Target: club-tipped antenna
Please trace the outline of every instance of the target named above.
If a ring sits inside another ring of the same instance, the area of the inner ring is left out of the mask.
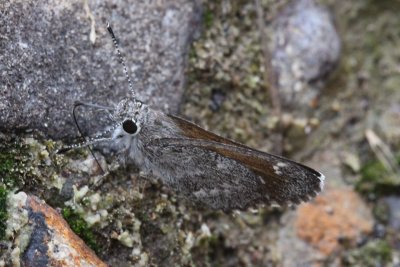
[[[112,136],[108,137],[106,136],[111,133],[115,130],[118,125],[114,125],[114,126],[104,132],[91,137],[87,137],[84,141],[75,143],[71,145],[62,147],[54,152],[57,154],[61,154],[73,149],[85,147],[95,144],[103,142],[111,141],[113,139]]]
[[[131,92],[133,99],[136,99],[136,94],[135,94],[131,80],[128,74],[127,68],[123,57],[119,49],[118,43],[113,31],[109,23],[107,21],[107,29],[111,36],[115,47],[117,51],[119,59],[123,67],[127,80],[128,80],[129,88]]]

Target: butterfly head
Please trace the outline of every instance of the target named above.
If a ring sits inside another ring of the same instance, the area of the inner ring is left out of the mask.
[[[113,117],[117,124],[112,136],[114,140],[115,139],[129,139],[137,135],[140,131],[144,122],[143,114],[144,114],[143,110],[146,106],[141,102],[134,99],[125,99],[120,101],[115,110]]]

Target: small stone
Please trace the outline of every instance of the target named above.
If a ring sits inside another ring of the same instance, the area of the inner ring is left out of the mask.
[[[358,155],[354,154],[350,152],[344,152],[343,155],[343,163],[351,169],[354,173],[358,173],[360,171],[361,167],[360,159],[359,159]]]
[[[331,109],[335,112],[339,112],[342,108],[340,102],[336,100],[334,100],[331,105]]]
[[[377,238],[383,239],[385,237],[386,233],[386,229],[384,225],[379,223],[378,223],[374,225],[374,230],[373,228],[374,236]]]
[[[99,213],[102,219],[103,219],[107,218],[108,214],[108,211],[103,209],[98,211],[100,212]]]
[[[380,130],[385,136],[388,141],[396,145],[400,145],[400,104],[396,103],[390,106],[384,110],[383,114],[380,116],[379,120],[379,124]]]
[[[210,237],[211,235],[211,233],[209,227],[208,228],[207,224],[203,223],[201,226],[201,235],[205,237]]]
[[[314,128],[318,127],[320,124],[320,120],[317,118],[311,118],[309,121],[309,125],[313,127]]]
[[[141,253],[140,257],[139,266],[148,266],[148,264],[149,258],[147,253],[146,252],[142,252],[144,253]]]
[[[132,251],[131,255],[135,257],[135,256],[139,256],[141,254],[141,250],[138,248],[134,248]]]
[[[332,71],[339,59],[341,47],[339,36],[335,29],[330,13],[322,6],[317,4],[312,0],[296,0],[290,2],[277,17],[274,23],[274,32],[272,53],[272,65],[278,79],[278,87],[281,99],[284,106],[298,107],[298,108],[311,105],[325,82],[327,75]]]
[[[387,204],[389,216],[388,221],[388,226],[395,230],[396,231],[400,231],[400,197],[395,196],[391,196],[389,197],[385,197],[383,201]]]
[[[282,114],[281,118],[281,122],[284,127],[288,127],[292,125],[294,119],[292,114],[290,113],[286,113]]]

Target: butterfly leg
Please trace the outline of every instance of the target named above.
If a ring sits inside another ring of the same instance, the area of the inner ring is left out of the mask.
[[[80,127],[77,120],[76,113],[76,108],[80,106],[84,106],[98,109],[102,110],[106,110],[109,114],[110,116],[110,111],[114,110],[113,109],[113,108],[105,106],[94,104],[86,102],[79,101],[75,101],[72,114],[73,116],[74,121],[79,133],[82,137],[84,136]],[[104,171],[101,166],[94,154],[94,153],[91,147],[89,145],[88,148],[90,152],[94,158],[101,170],[102,170],[103,174],[104,175],[108,174],[108,171]]]
[[[80,101],[78,100],[74,102],[74,109],[79,106],[83,106],[97,109],[102,110],[107,110],[111,111],[115,109],[114,108],[106,106],[95,104],[88,102]]]
[[[98,189],[103,183],[106,179],[110,173],[108,170],[99,175],[97,175],[91,178],[91,183],[94,190]]]

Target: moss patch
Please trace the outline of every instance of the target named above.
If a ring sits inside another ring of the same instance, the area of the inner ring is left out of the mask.
[[[348,253],[343,259],[343,264],[346,266],[366,266],[364,267],[373,266],[385,266],[391,261],[392,257],[392,250],[390,246],[387,242],[383,240],[373,241],[368,243],[364,246],[358,249],[353,250]]]
[[[3,240],[5,236],[5,232],[7,224],[6,223],[8,217],[7,212],[6,201],[7,195],[7,191],[5,187],[0,187],[0,240]]]
[[[260,122],[260,117],[266,117],[271,112],[265,106],[269,97],[265,90],[265,84],[262,79],[263,75],[263,67],[260,57],[260,42],[258,36],[259,31],[255,23],[253,6],[253,2],[237,1],[226,4],[219,1],[205,1],[204,6],[203,19],[204,29],[202,37],[194,42],[191,49],[187,73],[188,79],[188,86],[185,96],[185,101],[181,108],[183,116],[219,134],[223,133],[224,137],[230,138],[254,147],[259,147],[265,143],[258,142],[267,135],[264,122]]]
[[[0,146],[0,184],[4,185],[7,188],[11,188],[20,187],[24,185],[24,181],[28,173],[27,167],[30,157],[28,153],[29,147],[25,144],[24,144],[19,140],[15,140],[12,142],[3,142]]]
[[[206,10],[203,15],[203,21],[204,25],[208,28],[211,28],[213,24],[214,20],[214,15],[212,11],[210,10]]]
[[[357,182],[355,187],[357,191],[365,195],[369,195],[380,196],[384,195],[395,194],[399,192],[400,186],[398,179],[395,175],[388,172],[381,162],[377,161],[372,161],[363,166],[361,170],[361,179]],[[397,158],[397,159],[400,166],[400,158]]]
[[[98,252],[102,249],[96,240],[95,235],[93,232],[82,217],[72,209],[69,207],[67,207],[62,210],[62,214],[65,220],[66,220],[73,231],[75,233],[81,238],[82,238],[87,245],[98,254]]]
[[[29,146],[25,144],[18,139],[13,140],[1,140],[0,145],[0,240],[5,239],[5,232],[8,218],[6,200],[9,189],[16,188],[21,188],[25,184],[24,180],[26,179],[31,181],[35,180],[28,177],[30,172],[27,167],[30,160],[29,152]]]

